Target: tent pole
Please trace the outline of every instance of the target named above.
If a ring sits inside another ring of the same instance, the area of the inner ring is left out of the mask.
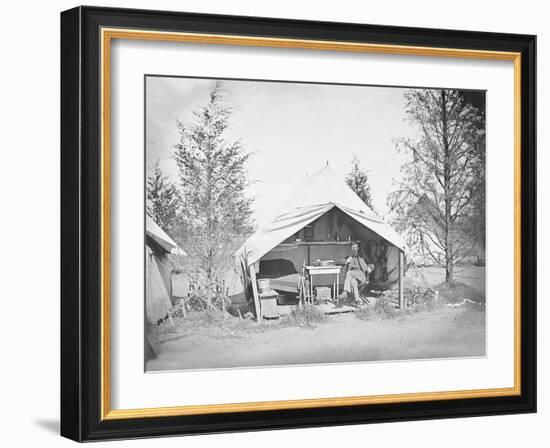
[[[256,275],[254,265],[253,263],[251,266],[250,264],[250,274],[254,299],[254,301],[256,312],[257,322],[261,324],[263,321],[261,307],[257,288]]]
[[[404,310],[406,306],[404,298],[403,283],[403,272],[404,266],[403,251],[399,249],[398,266],[399,275],[398,284],[398,288],[399,306],[400,310]]]

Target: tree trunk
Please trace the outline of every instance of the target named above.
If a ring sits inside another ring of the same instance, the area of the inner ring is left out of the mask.
[[[446,276],[446,283],[449,283],[454,281],[454,262],[451,258],[446,255],[446,264],[445,268]]]
[[[212,304],[212,286],[213,282],[212,275],[212,265],[210,253],[207,259],[206,280],[206,286],[207,284],[206,290],[207,308],[209,312],[213,307]]]
[[[441,90],[442,122],[442,131],[444,154],[443,178],[445,214],[444,218],[445,244],[445,260],[446,282],[448,283],[454,281],[454,262],[452,254],[452,244],[450,236],[450,228],[452,224],[451,219],[451,209],[450,174],[451,156],[449,147],[447,123],[447,113],[446,106],[447,104],[445,91]]]

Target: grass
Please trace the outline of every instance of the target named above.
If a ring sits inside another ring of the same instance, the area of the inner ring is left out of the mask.
[[[439,300],[440,292],[431,288],[415,288],[405,289],[405,295],[408,304],[407,311],[408,313],[433,310],[437,305],[441,303]]]
[[[461,282],[454,281],[449,283],[443,282],[436,286],[434,289],[439,292],[440,299],[445,303],[452,304],[462,303],[465,300],[470,300],[479,303],[485,304],[485,296],[472,287]]]
[[[234,317],[228,313],[217,309],[213,309],[209,311],[188,311],[187,317],[177,316],[167,320],[157,326],[152,326],[151,331],[154,339],[159,342],[190,335],[196,335],[214,338],[224,338],[239,337],[239,334],[265,331],[263,327],[258,325],[255,321],[248,319],[241,319]]]
[[[355,312],[356,316],[362,320],[384,320],[398,318],[405,318],[405,316],[424,311],[431,311],[442,303],[439,299],[440,294],[437,290],[430,288],[424,288],[416,286],[414,287],[406,287],[404,293],[408,306],[403,312],[395,307],[395,303],[387,298],[380,299],[373,304],[359,309]]]
[[[217,339],[237,338],[254,333],[260,333],[281,326],[294,326],[303,328],[312,329],[318,324],[326,321],[326,316],[314,306],[306,305],[295,309],[289,315],[281,317],[278,321],[264,321],[264,325],[260,325],[253,319],[240,319],[226,312],[216,309],[200,311],[188,311],[186,318],[181,314],[176,314],[157,325],[151,326],[150,330],[153,342],[160,343],[192,335],[200,338]]]
[[[299,326],[297,327],[312,329],[316,327],[316,324],[324,322],[327,318],[324,313],[314,306],[310,304],[306,304],[302,306],[294,308],[291,313],[281,318],[281,325],[292,326]]]
[[[355,311],[355,315],[360,319],[369,321],[374,320],[384,320],[391,319],[397,316],[399,313],[392,302],[387,299],[380,299],[373,304],[360,308]]]
[[[262,325],[258,325],[255,320],[247,319],[240,319],[218,309],[213,309],[209,311],[188,311],[187,317],[177,314],[150,329],[154,340],[161,342],[172,339],[192,335],[203,336],[209,338],[237,338],[246,334],[263,332],[281,326],[311,329],[327,321],[328,317],[315,306],[307,304],[301,307],[297,307],[289,314],[276,321],[267,321]],[[397,318],[405,318],[409,315],[425,311],[429,312],[435,308],[447,304],[461,304],[465,299],[480,303],[486,303],[483,295],[471,286],[456,281],[449,283],[442,282],[433,288],[409,287],[405,289],[405,296],[409,304],[408,308],[403,312],[395,308],[394,302],[388,299],[379,299],[373,304],[355,310],[356,317],[365,321],[379,321]]]

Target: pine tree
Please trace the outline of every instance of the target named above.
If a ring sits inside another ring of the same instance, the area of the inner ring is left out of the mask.
[[[180,211],[181,201],[179,193],[175,184],[169,181],[168,177],[163,173],[160,167],[159,161],[157,161],[152,168],[152,173],[147,177],[146,200],[146,212],[163,230],[172,235],[176,232],[178,225],[178,216]]]
[[[178,121],[179,141],[176,146],[175,157],[178,166],[183,202],[182,224],[180,236],[196,268],[202,272],[207,290],[211,292],[215,286],[215,280],[221,277],[223,273],[232,262],[231,255],[246,234],[251,233],[253,224],[251,206],[252,200],[246,196],[246,189],[250,182],[247,177],[246,164],[251,154],[245,153],[240,142],[229,142],[224,139],[224,132],[228,129],[231,110],[222,100],[219,84],[211,93],[207,104],[194,113],[196,122],[188,126]]]
[[[363,201],[371,210],[374,210],[372,202],[371,189],[369,182],[367,173],[361,169],[359,158],[354,153],[351,163],[352,167],[345,180],[347,184]]]

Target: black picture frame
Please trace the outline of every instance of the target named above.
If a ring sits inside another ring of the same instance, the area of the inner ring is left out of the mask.
[[[536,412],[536,147],[536,36],[526,35],[291,20],[93,7],[78,7],[61,13],[61,360],[61,435],[77,441],[82,441],[306,427]],[[205,414],[197,415],[110,419],[101,419],[101,208],[100,97],[100,31],[103,27],[250,36],[273,38],[359,42],[424,47],[453,48],[521,53],[521,261],[521,394],[513,396],[436,400],[430,401]]]

